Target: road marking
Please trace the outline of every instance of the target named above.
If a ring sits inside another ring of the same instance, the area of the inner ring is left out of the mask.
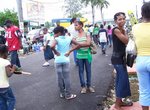
[[[22,70],[22,74],[29,75],[31,75],[31,73],[23,71]]]

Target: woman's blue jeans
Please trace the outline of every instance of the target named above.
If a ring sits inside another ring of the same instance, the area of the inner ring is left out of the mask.
[[[114,67],[116,71],[116,80],[115,87],[116,93],[116,97],[120,98],[124,98],[128,96],[131,96],[130,86],[128,76],[126,65],[120,64],[116,64],[118,65],[114,65]]]
[[[60,93],[64,96],[66,97],[70,97],[71,93],[70,94],[71,90],[70,79],[70,74],[68,73],[70,73],[69,69],[70,71],[70,67],[69,63],[56,63],[56,70],[58,77],[58,85],[60,89]]]
[[[112,45],[112,35],[108,35],[109,43],[109,45]]]
[[[91,85],[91,63],[87,60],[89,59],[78,59],[79,71],[79,75],[81,87],[87,87],[85,86],[90,87]],[[84,72],[84,68],[85,67],[86,73],[86,77],[87,79],[85,83]]]

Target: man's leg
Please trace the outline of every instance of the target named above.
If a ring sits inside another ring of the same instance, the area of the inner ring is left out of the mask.
[[[13,51],[10,51],[10,56],[12,66],[13,65],[17,65],[15,66],[21,67],[20,62],[18,55],[17,50]]]

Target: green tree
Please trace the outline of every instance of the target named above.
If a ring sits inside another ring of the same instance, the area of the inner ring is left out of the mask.
[[[66,4],[67,5],[63,7],[67,9],[66,10],[65,12],[68,16],[72,17],[81,15],[78,13],[82,8],[83,7],[80,0],[65,0]]]
[[[100,11],[102,23],[104,23],[104,22],[103,9],[106,8],[108,8],[109,4],[109,2],[105,0],[97,0],[96,6],[100,8]]]
[[[15,25],[19,26],[19,22],[18,19],[17,12],[16,12],[13,10],[6,9],[2,12],[0,12],[0,25],[3,25],[6,19],[7,20],[8,19],[12,21],[14,25]]]
[[[45,22],[45,26],[46,28],[50,28],[50,24],[47,20],[47,22]]]
[[[86,6],[89,4],[90,4],[92,9],[92,13],[93,25],[95,22],[95,11],[94,10],[96,6],[100,8],[101,18],[102,16],[102,21],[104,21],[104,18],[102,12],[103,8],[107,7],[105,8],[107,8],[109,4],[106,0],[81,0],[83,4],[84,2]]]
[[[82,18],[83,17],[81,13],[74,13],[76,14],[71,14],[73,15],[67,17],[71,18]]]
[[[96,4],[96,1],[98,0],[81,0],[81,3],[85,3],[86,6],[90,4],[92,9],[92,15],[93,25],[95,22],[95,12],[94,8]]]

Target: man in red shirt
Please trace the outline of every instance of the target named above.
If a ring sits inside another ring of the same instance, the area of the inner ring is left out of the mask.
[[[14,25],[13,25],[11,20],[6,20],[4,24],[6,28],[6,33],[5,35],[8,46],[9,51],[10,55],[11,63],[13,65],[19,66],[17,67],[21,68],[20,61],[18,55],[18,51],[21,47],[22,49],[22,44],[21,39],[22,35],[18,27]]]

